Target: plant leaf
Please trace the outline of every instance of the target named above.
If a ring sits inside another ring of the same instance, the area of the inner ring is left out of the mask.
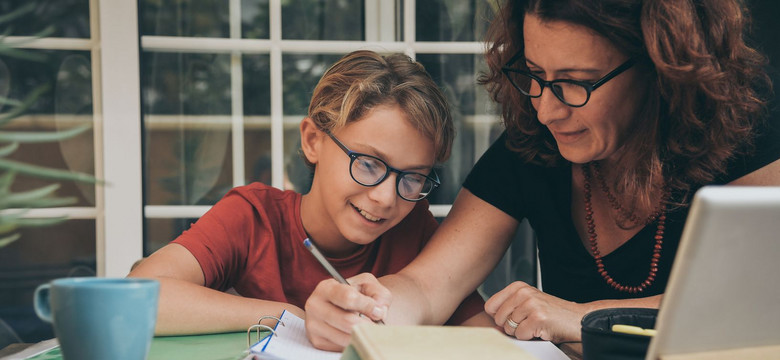
[[[97,180],[94,176],[83,173],[73,172],[66,170],[57,169],[28,164],[12,160],[4,159],[0,158],[0,169],[5,169],[19,173],[45,178],[57,180],[69,180],[93,183],[102,183],[102,181]]]
[[[70,138],[82,133],[91,128],[91,124],[87,124],[79,126],[63,131],[41,132],[8,132],[0,131],[0,141],[8,142],[13,141],[24,143],[36,143],[57,141]]]
[[[9,233],[18,229],[18,226],[16,220],[12,220],[14,221],[11,221],[0,223],[0,234],[4,234]]]
[[[50,190],[48,189],[43,188],[23,193],[14,193],[7,195],[0,200],[0,209],[18,209],[45,208],[56,207],[75,204],[77,200],[75,196],[61,197],[52,196],[53,193],[40,192],[43,190]]]
[[[11,185],[13,183],[15,176],[15,172],[11,171],[7,171],[0,175],[0,195],[2,195],[8,193]]]
[[[26,201],[32,199],[48,196],[54,193],[60,186],[60,184],[51,184],[36,189],[27,191],[5,194],[4,198],[0,199],[0,203],[22,201]]]
[[[25,214],[29,213],[29,209],[22,209],[17,211],[4,211],[0,216],[0,234],[5,233],[11,231],[2,227],[8,224],[14,224],[18,219],[22,218]]]
[[[13,57],[19,59],[28,60],[38,62],[45,60],[46,56],[41,53],[32,52],[22,49],[12,47],[4,46],[0,48],[0,54],[6,56]],[[12,44],[7,42],[4,44],[9,45],[20,46],[32,41],[19,41]]]
[[[39,218],[25,218],[19,219],[17,223],[19,227],[33,227],[48,226],[56,224],[61,223],[67,220],[67,217],[61,216],[62,217]]]
[[[11,154],[17,150],[19,146],[19,142],[13,142],[1,148],[0,149],[0,157],[4,157]]]
[[[0,105],[20,106],[21,104],[22,106],[22,102],[17,100],[4,97],[0,97]]]
[[[21,237],[21,233],[17,233],[1,238],[0,239],[0,248],[4,247],[17,240]]]
[[[4,199],[0,202],[0,209],[21,208],[47,208],[58,207],[75,204],[77,201],[76,197],[47,197],[43,198],[37,198],[27,199],[25,203],[20,203],[17,201],[8,201]]]
[[[19,116],[27,110],[40,96],[42,94],[49,90],[50,86],[48,84],[44,84],[32,90],[28,96],[23,100],[21,105],[15,107],[9,112],[0,118],[0,125],[3,125],[13,119]]]
[[[34,10],[36,6],[35,2],[28,2],[26,5],[18,7],[18,8],[10,12],[0,16],[0,24],[8,22]]]

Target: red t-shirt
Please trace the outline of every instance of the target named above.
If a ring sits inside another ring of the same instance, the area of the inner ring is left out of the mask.
[[[206,286],[223,291],[232,287],[242,296],[287,303],[303,308],[306,301],[318,283],[331,277],[301,242],[307,237],[302,224],[300,213],[301,195],[292,191],[284,191],[258,182],[233,189],[186,231],[173,241],[187,248],[197,259],[203,271]],[[427,200],[417,203],[409,215],[375,241],[362,247],[359,251],[346,258],[328,259],[345,278],[368,271],[378,277],[398,272],[417,256],[438,225],[428,208]],[[481,311],[485,304],[476,291],[463,302],[448,323],[459,324]]]

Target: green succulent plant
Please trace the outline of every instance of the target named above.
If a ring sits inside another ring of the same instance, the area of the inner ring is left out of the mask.
[[[25,216],[32,208],[46,208],[70,205],[78,200],[74,197],[60,197],[56,193],[60,186],[56,181],[71,181],[97,183],[97,179],[92,175],[30,164],[9,159],[9,155],[17,151],[21,143],[39,143],[61,141],[78,135],[90,129],[89,125],[80,126],[64,131],[4,131],[8,124],[24,115],[33,104],[51,88],[48,84],[34,89],[22,99],[13,99],[0,95],[0,105],[9,109],[0,115],[0,249],[21,237],[20,229],[24,227],[47,226],[64,221],[66,217],[42,218],[26,218]],[[23,15],[33,11],[36,3],[32,2],[0,17],[0,27],[5,29],[0,35],[0,55],[31,61],[44,61],[45,55],[19,48],[26,43],[50,35],[54,28],[47,28],[29,39],[13,42],[8,39],[13,30],[9,23]],[[55,181],[51,184],[27,191],[13,191],[11,187],[19,174]]]

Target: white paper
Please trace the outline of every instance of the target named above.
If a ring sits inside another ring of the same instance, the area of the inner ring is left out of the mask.
[[[516,339],[512,341],[518,346],[535,357],[540,360],[571,360],[568,356],[550,341],[532,341],[516,340]]]
[[[338,360],[342,354],[338,352],[332,352],[316,349],[308,340],[305,333],[305,329],[304,320],[285,310],[282,315],[281,319],[283,324],[278,324],[275,328],[276,335],[270,335],[260,341],[251,347],[251,352],[256,355],[261,359],[298,360]]]

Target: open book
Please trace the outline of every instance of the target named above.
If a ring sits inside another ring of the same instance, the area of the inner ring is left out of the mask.
[[[316,349],[308,340],[305,333],[304,320],[285,310],[273,330],[273,334],[267,335],[249,348],[256,359],[291,360],[384,360],[407,359],[492,359],[496,358],[526,360],[569,360],[567,356],[553,344],[547,341],[523,341],[515,340],[491,328],[448,326],[401,326],[366,324],[355,327],[350,345],[343,354]]]
[[[350,344],[342,356],[341,360],[395,360],[434,359],[462,360],[470,359],[567,360],[570,358],[550,342],[544,341],[521,341],[513,339],[493,328],[479,327],[444,326],[385,326],[370,324],[362,324],[354,327]]]

